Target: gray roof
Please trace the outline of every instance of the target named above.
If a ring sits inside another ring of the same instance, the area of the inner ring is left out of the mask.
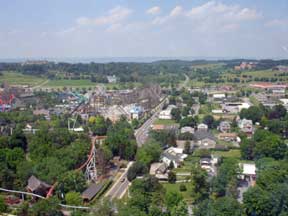
[[[90,200],[94,198],[98,192],[102,189],[103,185],[104,184],[101,183],[97,184],[91,184],[81,195],[81,196],[83,199],[87,199]]]
[[[33,175],[28,179],[28,183],[27,188],[31,191],[33,191],[31,192],[38,190],[36,189],[42,188],[47,189],[51,187],[52,186],[40,180]]]
[[[215,136],[211,133],[207,131],[201,131],[197,130],[194,134],[195,139],[198,140],[202,140],[207,138],[212,140],[216,141],[216,140]]]
[[[181,162],[180,157],[179,157],[176,155],[171,154],[168,152],[163,152],[162,155],[162,157],[165,157],[172,161],[174,161],[178,163]]]

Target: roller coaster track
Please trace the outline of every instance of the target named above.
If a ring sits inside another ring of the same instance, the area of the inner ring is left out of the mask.
[[[24,195],[28,195],[42,199],[46,199],[50,197],[51,197],[52,194],[57,184],[57,182],[55,182],[48,192],[46,197],[36,194],[28,192],[23,191],[11,190],[3,188],[0,188],[0,191],[11,193],[15,193]],[[88,156],[88,159],[78,168],[74,170],[79,171],[83,169],[89,162],[90,161],[93,154],[93,151],[95,147],[94,145],[96,137],[91,137],[91,147],[90,152]],[[84,209],[88,210],[88,209],[92,210],[93,208],[82,206],[65,205],[60,203],[59,204],[60,206],[64,208],[81,209],[86,210]]]
[[[10,190],[2,188],[0,188],[0,191],[11,193],[15,193],[19,194],[32,196],[35,197],[42,199],[46,199],[46,197],[41,196],[37,194],[21,191],[14,190]],[[79,206],[67,205],[59,203],[60,206],[64,208],[82,209],[84,210],[85,209],[91,209],[93,208],[83,206]]]
[[[75,169],[75,171],[79,171],[83,169],[89,162],[91,159],[93,155],[93,150],[94,152],[95,145],[94,145],[96,137],[92,137],[91,135],[90,139],[91,137],[91,145],[90,152],[87,159],[79,168]],[[57,185],[57,182],[55,182],[51,188],[49,190],[46,196],[46,198],[48,198],[52,196],[54,190]]]

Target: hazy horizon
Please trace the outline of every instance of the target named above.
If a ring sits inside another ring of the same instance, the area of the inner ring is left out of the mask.
[[[191,56],[211,58],[215,56],[221,58],[288,58],[288,0],[282,0],[232,0],[195,0],[191,1],[183,0],[161,0],[153,1],[113,0],[109,1],[91,0],[80,1],[60,0],[41,1],[37,0],[18,0],[12,1],[0,0],[0,59],[40,59],[47,58],[51,59],[94,58],[128,58],[132,57],[145,58],[152,56],[164,58],[181,58],[185,56]]]

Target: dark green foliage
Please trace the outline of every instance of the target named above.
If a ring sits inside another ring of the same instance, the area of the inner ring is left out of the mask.
[[[1,196],[0,197],[0,213],[5,213],[6,212],[8,207],[5,202],[4,198]]]
[[[32,206],[33,207],[29,209],[29,215],[34,216],[61,216],[64,214],[60,211],[60,207],[59,202],[56,198],[49,198],[51,199],[46,199],[38,201],[37,203]]]
[[[162,149],[159,143],[154,140],[149,140],[139,149],[138,150],[136,156],[136,160],[143,163],[147,166],[149,166],[151,163],[156,162],[160,159],[160,155],[162,151]]]
[[[176,135],[174,131],[151,131],[150,134],[151,137],[158,142],[159,142],[162,148],[169,146],[175,146],[176,144]]]
[[[130,160],[134,159],[136,152],[137,147],[133,129],[129,123],[124,119],[122,119],[114,124],[109,130],[107,134],[106,145],[108,145],[114,156],[119,156],[123,159]]]
[[[219,197],[224,196],[228,194],[234,196],[234,190],[236,189],[237,185],[237,183],[235,186],[235,182],[237,178],[237,174],[239,169],[237,160],[233,159],[224,159],[223,163],[220,166],[218,170],[218,174],[216,178],[215,176],[212,183],[213,187],[213,192]]]
[[[83,192],[86,188],[86,181],[84,175],[81,171],[70,171],[61,175],[58,181],[58,184],[56,190],[59,194],[62,193],[66,193],[70,191],[81,192]]]
[[[180,127],[190,126],[191,127],[196,127],[197,125],[197,119],[193,118],[195,117],[190,116],[188,117],[184,117],[186,118],[181,119],[180,123]]]
[[[191,196],[194,198],[194,202],[196,203],[200,202],[208,197],[209,193],[209,186],[207,178],[207,172],[199,167],[199,166],[196,165],[192,167],[191,176],[191,186],[192,192]]]
[[[243,119],[245,118],[253,121],[253,123],[258,122],[260,122],[262,117],[264,114],[260,108],[256,106],[252,106],[247,109],[242,109],[240,113],[240,118]]]
[[[218,126],[216,121],[215,121],[213,116],[211,115],[206,115],[205,117],[204,115],[203,122],[203,123],[207,125],[209,129],[216,128],[218,127],[216,126]]]
[[[143,162],[137,161],[128,169],[127,178],[130,182],[131,181],[135,179],[138,175],[142,175],[147,173],[148,171],[147,167]]]
[[[181,110],[178,108],[173,108],[171,111],[171,113],[172,119],[178,122],[181,120]]]
[[[172,171],[171,170],[168,174],[168,182],[171,183],[175,183],[176,181],[176,174]]]
[[[194,216],[208,216],[206,215],[213,216],[232,216],[230,215],[237,216],[242,216],[242,210],[241,206],[237,201],[237,200],[230,197],[224,197],[216,199],[216,201],[210,200],[206,200],[201,203],[195,210],[194,214],[196,215]]]

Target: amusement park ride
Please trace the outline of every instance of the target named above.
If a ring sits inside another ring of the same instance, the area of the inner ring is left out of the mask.
[[[13,99],[15,98],[14,94],[12,93],[1,92],[0,95],[0,112],[10,111],[12,108]]]

